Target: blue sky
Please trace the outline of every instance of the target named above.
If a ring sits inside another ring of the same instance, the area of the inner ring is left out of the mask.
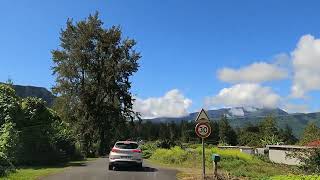
[[[319,110],[319,104],[313,100],[319,98],[320,81],[317,77],[317,68],[309,64],[320,62],[319,58],[318,41],[320,29],[319,14],[320,1],[271,0],[262,2],[253,0],[235,1],[223,0],[219,1],[205,0],[201,1],[181,0],[135,0],[83,0],[79,1],[67,0],[42,1],[38,0],[1,0],[0,5],[1,26],[0,31],[0,81],[5,81],[10,77],[16,84],[42,86],[50,89],[55,84],[51,69],[52,63],[50,51],[59,47],[59,32],[65,25],[67,18],[72,18],[76,21],[84,18],[98,10],[106,28],[112,25],[121,25],[125,37],[135,38],[138,42],[137,50],[141,52],[140,70],[133,78],[133,92],[138,99],[135,109],[144,112],[145,116],[178,116],[198,109],[202,107],[213,108],[235,106],[278,106],[293,112],[297,111],[304,112]],[[272,73],[260,74],[266,69],[275,71]],[[310,78],[313,82],[307,83]],[[295,85],[296,91],[292,90]]]

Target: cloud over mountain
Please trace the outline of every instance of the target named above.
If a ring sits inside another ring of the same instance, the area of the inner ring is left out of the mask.
[[[143,118],[167,117],[179,117],[183,116],[188,115],[188,113],[187,109],[191,106],[192,102],[191,100],[187,98],[177,89],[175,89],[168,91],[164,96],[160,97],[153,97],[145,99],[136,98],[136,100],[134,103],[134,107],[133,105],[134,110],[141,113]]]
[[[278,94],[274,93],[270,87],[265,87],[258,84],[250,83],[244,83],[242,84],[238,84],[234,85],[229,88],[224,88],[216,95],[215,96],[206,98],[205,103],[208,107],[220,106],[222,105],[228,107],[244,107],[248,106],[257,107],[268,107],[273,108],[278,106],[280,102],[280,97]]]

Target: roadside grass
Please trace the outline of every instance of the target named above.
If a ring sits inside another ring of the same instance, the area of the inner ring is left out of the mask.
[[[281,176],[276,176],[269,179],[271,180],[318,180],[320,179],[320,175],[283,175]]]
[[[212,172],[212,166],[211,154],[219,154],[221,157],[221,161],[218,166],[221,173],[231,177],[237,177],[241,179],[267,179],[274,176],[293,174],[300,174],[299,170],[289,166],[276,164],[269,162],[264,161],[255,156],[247,155],[249,154],[242,153],[238,150],[222,150],[215,147],[211,148],[206,148],[206,166],[207,172]],[[196,172],[198,171],[194,169],[201,169],[201,165],[202,151],[201,147],[190,148],[185,150],[177,146],[170,149],[156,149],[150,158],[150,160],[154,162],[159,162],[163,164],[177,167],[182,168],[189,168],[191,169],[186,171],[182,170],[180,176],[182,177],[187,173],[190,178],[190,170]]]
[[[65,169],[69,167],[80,166],[86,165],[84,164],[89,161],[95,160],[98,158],[87,158],[87,159],[79,161],[71,161],[65,164],[58,165],[54,166],[34,166],[18,167],[16,171],[9,174],[3,177],[0,177],[0,180],[37,180],[41,178],[46,176],[64,171]]]

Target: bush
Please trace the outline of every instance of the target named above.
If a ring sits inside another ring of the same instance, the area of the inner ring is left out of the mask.
[[[158,148],[161,148],[170,149],[170,148],[175,146],[177,144],[175,142],[167,139],[165,140],[160,140],[156,141],[156,144]]]
[[[182,148],[177,146],[167,150],[169,149],[157,149],[153,154],[151,157],[151,159],[164,163],[169,164],[173,164],[180,165],[184,163],[188,158],[191,154],[188,152],[182,149],[180,149]]]
[[[1,126],[0,131],[0,152],[4,154],[10,161],[15,161],[17,147],[18,147],[19,134],[14,128],[15,124],[11,122],[7,122]]]
[[[0,152],[0,177],[5,175],[9,172],[11,172],[15,170],[15,169],[14,165],[13,165],[5,154]]]
[[[310,149],[303,151],[297,152],[293,154],[289,155],[292,156],[294,156],[298,158],[299,158],[302,163],[300,167],[301,168],[306,172],[312,174],[312,173],[319,174],[320,174],[320,148],[315,148],[317,149]]]
[[[21,148],[19,148],[18,158],[19,164],[28,165],[47,165],[59,163],[64,162],[70,160],[70,156],[75,153],[75,146],[73,142],[73,139],[67,127],[53,111],[49,109],[45,106],[45,102],[40,99],[36,98],[25,98],[22,103],[22,108],[25,115],[25,120],[23,123],[23,127],[21,130]]]
[[[148,142],[140,146],[141,150],[142,150],[142,154],[143,158],[147,159],[150,158],[157,148],[157,143],[155,142]]]

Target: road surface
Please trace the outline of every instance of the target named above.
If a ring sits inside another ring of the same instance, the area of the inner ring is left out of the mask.
[[[107,158],[98,158],[100,159],[83,164],[78,164],[78,166],[73,166],[68,168],[63,172],[45,177],[40,180],[175,180],[177,171],[175,170],[159,168],[144,162],[143,167],[141,170],[129,168],[124,169],[120,169],[116,171],[111,171],[107,170],[107,166],[108,162]]]

